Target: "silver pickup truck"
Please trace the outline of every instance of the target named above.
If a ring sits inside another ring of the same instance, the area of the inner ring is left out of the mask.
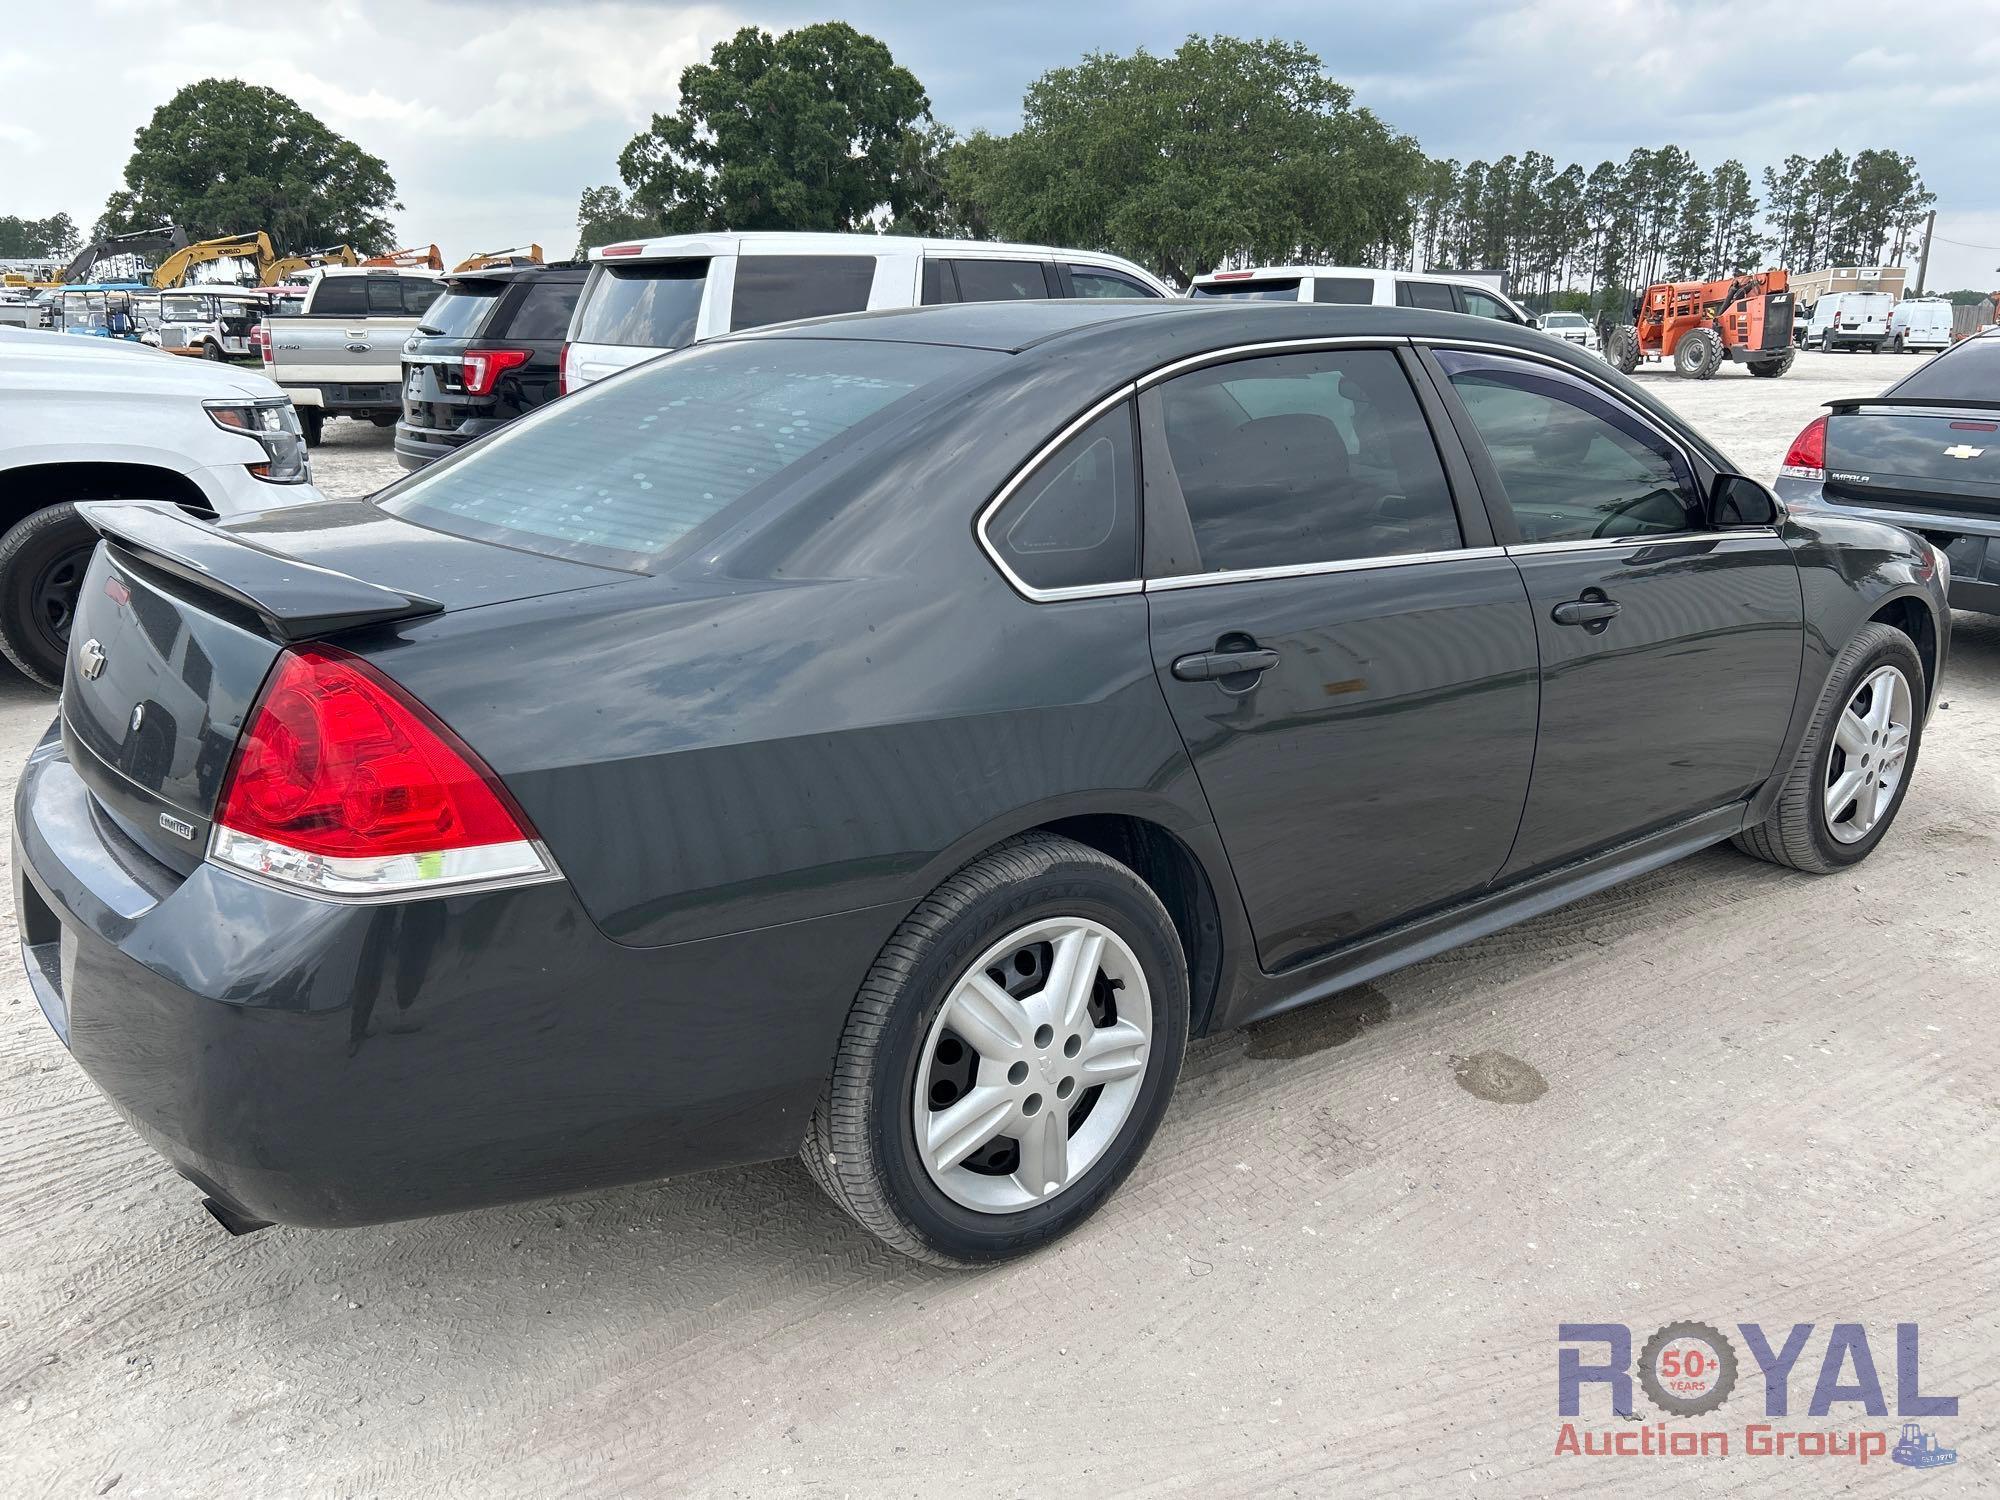
[[[264,345],[265,372],[292,396],[309,444],[317,446],[325,419],[338,415],[366,419],[382,426],[392,425],[401,414],[402,348],[423,314],[443,289],[435,272],[383,268],[326,268],[315,273],[299,311],[269,320]]]

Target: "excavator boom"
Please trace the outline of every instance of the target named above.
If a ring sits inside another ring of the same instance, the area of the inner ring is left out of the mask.
[[[224,259],[248,260],[253,263],[257,278],[261,279],[267,268],[277,258],[269,235],[260,230],[253,233],[220,237],[185,246],[163,260],[152,274],[152,284],[161,290],[182,287],[195,267]]]
[[[94,268],[100,261],[123,255],[174,254],[189,245],[187,234],[176,225],[166,224],[155,229],[115,235],[100,239],[77,254],[56,280],[62,283],[75,284],[91,281]]]

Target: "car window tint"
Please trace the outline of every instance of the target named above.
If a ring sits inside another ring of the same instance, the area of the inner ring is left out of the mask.
[[[313,313],[320,315],[349,316],[365,315],[369,309],[368,279],[360,277],[323,278],[314,290],[311,301]]]
[[[1300,278],[1267,278],[1263,279],[1198,284],[1192,288],[1192,297],[1199,299],[1298,301],[1301,284]]]
[[[1495,296],[1472,287],[1459,287],[1459,291],[1464,303],[1464,311],[1469,314],[1511,323],[1519,322],[1508,307]]]
[[[960,258],[953,261],[959,302],[972,302],[1037,299],[1046,299],[1049,293],[1041,262]]]
[[[2000,389],[2000,335],[1981,335],[1963,341],[1925,364],[1907,378],[1890,388],[1888,395],[1928,398],[1967,399],[1983,404],[1991,401]]]
[[[575,339],[579,342],[668,349],[692,343],[709,267],[707,258],[628,265],[601,264],[594,268],[582,299]]]
[[[475,287],[463,287],[448,291],[437,297],[425,312],[419,324],[419,331],[426,334],[453,337],[469,337],[477,332],[483,320],[496,303],[500,289],[494,284]]]
[[[582,285],[579,280],[536,280],[517,307],[507,332],[508,337],[528,341],[559,341],[565,337]]]
[[[1448,311],[1457,311],[1450,284],[1431,281],[1401,280],[1397,285],[1398,303],[1403,306]]]
[[[1102,298],[1157,297],[1157,293],[1132,277],[1100,267],[1072,264],[1070,270],[1075,296],[1085,298]]]
[[[1494,465],[1523,542],[1534,543],[1675,533],[1699,528],[1703,511],[1686,459],[1639,416],[1586,384],[1537,364],[1441,349],[1437,356]]]
[[[1315,303],[1343,305],[1368,305],[1373,301],[1374,284],[1371,278],[1315,276],[1313,286],[1313,299]]]
[[[401,311],[407,314],[423,315],[442,292],[442,283],[436,280],[407,278],[401,282]]]
[[[1033,589],[1055,589],[1125,581],[1137,577],[1138,538],[1136,464],[1131,409],[1128,402],[1097,418],[1041,464],[986,522],[985,535],[1010,569]]]
[[[802,319],[856,312],[866,309],[877,263],[874,256],[744,256],[738,257],[732,303],[731,328],[737,331]]]
[[[640,367],[540,408],[471,450],[414,475],[376,497],[385,509],[427,526],[546,554],[640,570],[733,502],[774,492],[802,472],[827,473],[826,450],[853,430],[927,387],[958,379],[1005,356],[956,347],[830,340],[759,340],[715,344]]]
[[[1196,542],[1201,572],[1281,567],[1458,548],[1462,541],[1441,461],[1421,409],[1395,356],[1387,350],[1337,350],[1240,361],[1182,375],[1161,387],[1164,434]]]

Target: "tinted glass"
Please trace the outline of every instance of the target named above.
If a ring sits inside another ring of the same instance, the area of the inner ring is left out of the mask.
[[[973,259],[958,259],[953,262],[959,300],[963,302],[1044,299],[1049,295],[1047,282],[1040,262]]]
[[[377,497],[386,509],[423,525],[558,556],[639,569],[736,500],[777,490],[837,439],[928,386],[955,380],[1004,356],[962,348],[839,341],[774,340],[708,346],[587,388],[525,417],[463,456],[419,473]]]
[[[1938,399],[1967,399],[1990,403],[2000,391],[2000,336],[1981,336],[1963,341],[1925,364],[1909,377],[1890,388],[1889,395]]]
[[[1014,573],[1033,588],[1052,589],[1125,581],[1136,577],[1138,544],[1135,448],[1130,407],[1126,403],[1098,418],[1043,463],[986,523],[986,536]]]
[[[1508,307],[1499,298],[1475,288],[1461,287],[1459,291],[1466,313],[1515,324],[1519,321]]]
[[[401,310],[406,314],[423,315],[442,293],[442,283],[436,280],[415,278],[406,278],[401,281]]]
[[[315,315],[366,316],[369,307],[367,278],[359,277],[324,278],[311,294],[311,306]]]
[[[704,259],[625,266],[600,265],[594,269],[582,300],[575,339],[580,342],[675,349],[692,342],[710,262]]]
[[[737,259],[730,328],[738,331],[787,321],[856,312],[866,309],[875,273],[875,256],[742,256]]]
[[[1075,296],[1083,298],[1157,297],[1157,293],[1131,277],[1107,269],[1073,264],[1070,269]]]
[[[1192,297],[1240,300],[1298,301],[1301,282],[1298,278],[1282,279],[1264,279],[1202,284],[1195,285],[1192,290]]]
[[[1369,305],[1373,300],[1374,282],[1369,278],[1316,276],[1314,280],[1313,299],[1317,304]]]
[[[448,291],[437,297],[425,312],[419,324],[419,332],[451,337],[470,337],[478,331],[481,323],[494,306],[499,294],[498,287],[489,286],[478,290],[466,289]]]
[[[1667,534],[1700,528],[1702,512],[1686,461],[1638,416],[1596,389],[1538,365],[1446,350],[1437,354],[1495,467],[1524,543]]]
[[[1398,283],[1398,303],[1404,306],[1447,311],[1457,310],[1450,286],[1446,283],[1406,280]]]
[[[508,337],[526,341],[561,341],[565,336],[583,284],[577,279],[558,280],[536,280],[516,308],[507,331]]]
[[[1441,462],[1423,414],[1395,356],[1386,350],[1342,350],[1247,360],[1198,371],[1167,382],[1161,389],[1165,436],[1192,527],[1202,572],[1280,567],[1456,548],[1461,538]]]

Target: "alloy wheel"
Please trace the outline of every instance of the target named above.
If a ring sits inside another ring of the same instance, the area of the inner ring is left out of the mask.
[[[986,1213],[1014,1212],[1047,1201],[1081,1180],[1109,1149],[1132,1114],[1142,1088],[1152,1039],[1152,1002],[1142,967],[1117,933],[1095,921],[1072,917],[1040,921],[1013,932],[988,948],[954,984],[919,1053],[911,1106],[917,1153],[931,1181],[956,1204]]]
[[[1904,776],[1914,718],[1914,699],[1908,680],[1896,666],[1885,665],[1870,673],[1854,690],[1836,723],[1833,748],[1829,756],[1822,804],[1829,833],[1839,842],[1853,844],[1867,837],[1893,803]]]

